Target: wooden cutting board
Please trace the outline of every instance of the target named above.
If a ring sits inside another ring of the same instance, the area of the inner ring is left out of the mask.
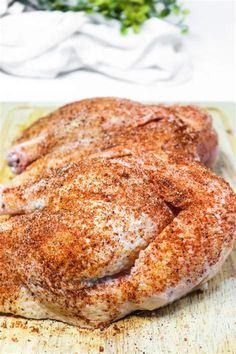
[[[155,311],[133,314],[102,331],[98,330],[92,331],[79,329],[59,322],[47,320],[42,321],[36,320],[27,320],[10,316],[0,315],[0,354],[6,354],[67,353],[79,354],[90,353],[127,354],[184,353],[236,353],[236,250],[234,250],[216,277],[208,283],[208,288],[203,292],[195,292],[169,306]],[[36,119],[54,109],[58,105],[22,104],[1,104],[0,109],[0,183],[6,182],[12,176],[4,160],[4,156],[12,140],[19,132]],[[220,153],[215,172],[226,178],[236,190],[236,142],[235,138],[236,134],[235,106],[231,104],[215,104],[200,104],[206,106],[213,116],[215,126],[220,138]]]

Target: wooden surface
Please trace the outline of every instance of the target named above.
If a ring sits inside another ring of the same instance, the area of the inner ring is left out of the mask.
[[[236,250],[234,250],[216,277],[208,283],[208,288],[203,292],[195,292],[167,307],[154,311],[134,314],[112,325],[103,331],[99,330],[92,331],[84,330],[55,321],[49,321],[27,320],[10,316],[0,315],[0,354],[53,353],[76,353],[80,354],[89,353],[125,354],[186,353],[236,353]],[[236,158],[236,142],[234,136],[236,128],[235,106],[231,104],[205,104],[213,116],[215,125],[220,137],[220,153],[215,172],[225,177],[236,190],[235,162]],[[5,164],[4,155],[14,136],[29,123],[53,109],[53,106],[44,106],[25,104],[6,104],[0,106],[0,184],[6,181],[12,176]]]

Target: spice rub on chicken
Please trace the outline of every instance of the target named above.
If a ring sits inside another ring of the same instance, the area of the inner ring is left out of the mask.
[[[62,164],[92,153],[101,151],[128,142],[143,146],[147,149],[157,152],[162,151],[169,151],[175,154],[183,154],[192,156],[210,165],[214,161],[217,150],[217,136],[212,127],[211,118],[207,112],[195,106],[181,106],[147,105],[128,100],[115,98],[96,98],[81,101],[67,105],[40,119],[22,133],[20,137],[16,139],[8,154],[7,159],[14,172],[20,173],[36,160],[45,156],[38,165],[40,171],[53,165],[52,158],[57,166],[62,158]]]
[[[236,197],[229,184],[205,167],[203,163],[210,164],[214,159],[217,147],[217,138],[208,115],[200,109],[189,106],[150,106],[117,99],[95,99],[82,101],[65,107],[38,122],[26,131],[10,151],[9,159],[18,152],[19,161],[11,164],[20,174],[14,178],[12,184],[1,186],[0,195],[0,214],[11,214],[10,219],[0,222],[0,312],[20,315],[28,318],[55,319],[83,327],[95,328],[106,325],[136,310],[145,309],[150,310],[166,305],[194,290],[214,275],[225,260],[232,248],[236,229]],[[43,150],[41,145],[30,144],[39,136],[41,140],[50,135],[53,143]],[[55,129],[64,130],[71,136],[56,142]],[[82,135],[93,142],[83,145],[75,139]],[[82,109],[86,121],[82,123]],[[64,123],[60,122],[59,116],[64,117]]]

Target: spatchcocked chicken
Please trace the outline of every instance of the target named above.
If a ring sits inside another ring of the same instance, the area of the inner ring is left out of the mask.
[[[35,123],[17,140],[8,155],[9,164],[20,174],[13,179],[12,185],[2,186],[0,193],[0,213],[13,215],[0,223],[0,312],[19,315],[30,318],[50,318],[85,327],[97,327],[106,325],[136,310],[145,309],[151,310],[170,303],[202,285],[215,274],[226,258],[232,248],[236,227],[236,197],[227,183],[203,165],[213,163],[217,149],[217,140],[209,115],[198,108],[189,106],[147,106],[125,100],[111,99],[94,99],[68,105]]]

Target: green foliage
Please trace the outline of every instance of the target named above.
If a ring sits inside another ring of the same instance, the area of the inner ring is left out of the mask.
[[[123,34],[127,34],[130,28],[136,33],[140,32],[141,25],[147,20],[152,17],[163,18],[169,17],[171,15],[175,15],[178,24],[184,34],[188,31],[188,27],[184,24],[184,20],[189,11],[180,4],[178,0],[36,0],[40,8],[46,10],[75,11],[84,11],[88,13],[99,13],[108,18],[115,19],[119,21],[121,25],[121,31]]]

